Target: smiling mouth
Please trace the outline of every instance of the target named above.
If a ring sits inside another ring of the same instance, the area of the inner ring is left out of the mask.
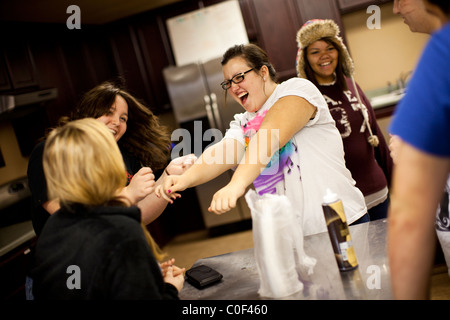
[[[115,136],[117,135],[117,131],[110,128],[109,127],[110,132]]]
[[[240,100],[243,105],[244,103],[247,99],[248,97],[248,93],[246,92],[244,93],[240,93],[242,94],[238,95],[238,97]]]
[[[326,62],[318,65],[321,67],[324,67],[332,64],[330,63],[332,62]]]

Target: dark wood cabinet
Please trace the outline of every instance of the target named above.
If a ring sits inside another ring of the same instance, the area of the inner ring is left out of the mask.
[[[117,71],[112,54],[107,30],[103,27],[99,28],[94,28],[87,32],[86,36],[84,36],[81,42],[82,50],[82,54],[84,61],[83,65],[86,73],[89,75],[90,83],[88,90],[100,83],[109,80],[117,75]]]
[[[28,43],[23,42],[19,41],[14,41],[4,48],[4,54],[7,66],[10,76],[12,87],[14,89],[19,89],[38,86],[37,76],[34,62]]]
[[[295,60],[297,51],[296,36],[296,32],[300,28],[301,23],[294,1],[278,0],[257,0],[252,3],[254,18],[253,20],[256,22],[258,32],[256,38],[257,44],[263,48],[267,53],[278,74],[280,80],[285,80],[295,76]]]
[[[58,89],[58,97],[44,106],[51,126],[55,126],[61,116],[67,115],[76,105],[84,93],[96,85],[117,75],[108,37],[101,27],[89,28],[82,30],[68,30],[64,25],[38,25],[38,31],[31,37],[30,46],[34,58],[40,86],[43,88],[54,87]]]
[[[36,70],[34,62],[28,43],[17,39],[8,39],[0,48],[0,89],[5,90],[22,89],[30,87],[37,87],[38,83]]]
[[[339,11],[339,8],[335,0],[294,0],[297,6],[298,11],[301,19],[301,25],[302,25],[309,20],[314,19],[331,19],[335,21],[338,25],[340,29],[342,34],[344,33],[343,25],[341,19],[341,15]]]
[[[116,67],[118,74],[126,80],[127,88],[132,94],[139,98],[144,100],[148,104],[154,99],[150,87],[149,78],[145,68],[136,32],[133,26],[127,23],[120,23],[109,28],[109,37],[112,51]]]
[[[62,34],[66,36],[60,41],[56,42],[60,55],[60,61],[65,72],[66,79],[71,87],[75,101],[78,102],[83,94],[101,82],[109,79],[117,74],[108,39],[106,34],[101,27],[95,28],[92,27],[81,31],[65,30]]]
[[[41,87],[46,88],[55,87],[58,91],[58,95],[56,99],[48,102],[45,106],[45,113],[51,126],[55,126],[61,116],[67,115],[74,107],[77,101],[76,100],[77,95],[72,85],[71,77],[66,65],[64,57],[64,53],[60,45],[51,39],[36,38],[31,43],[31,47],[34,57]]]
[[[257,42],[258,32],[258,28],[255,14],[254,13],[253,6],[254,8],[253,0],[239,0],[240,7],[248,37],[250,42]]]
[[[171,110],[168,93],[165,84],[162,71],[166,67],[172,63],[172,54],[164,30],[164,23],[160,17],[156,15],[152,15],[149,19],[137,22],[135,26],[136,37],[138,42],[141,53],[143,68],[147,75],[148,84],[152,99],[149,103],[152,110],[156,113],[165,112]]]
[[[5,60],[1,51],[0,54],[0,91],[8,91],[12,89],[11,83],[9,79],[9,74]]]

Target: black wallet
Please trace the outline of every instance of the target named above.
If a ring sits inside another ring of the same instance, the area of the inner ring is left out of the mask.
[[[200,265],[190,269],[186,271],[186,277],[187,281],[197,288],[201,289],[205,287],[220,281],[224,277],[220,273],[213,269],[205,265]]]

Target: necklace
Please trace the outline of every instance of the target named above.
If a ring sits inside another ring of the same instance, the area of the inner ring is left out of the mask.
[[[336,80],[335,78],[332,82],[326,83],[322,83],[319,85],[324,86],[330,86],[335,85],[336,81]]]
[[[331,86],[335,84],[336,82],[336,73],[333,73],[333,81],[324,83],[320,83],[321,86]]]

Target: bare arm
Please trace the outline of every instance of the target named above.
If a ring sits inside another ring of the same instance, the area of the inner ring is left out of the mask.
[[[228,170],[237,166],[244,153],[244,147],[234,139],[222,139],[220,142],[206,149],[196,162],[184,175],[189,183],[188,187],[193,187],[202,184],[211,180]]]
[[[422,152],[400,140],[397,144],[391,195],[391,203],[388,216],[388,249],[394,298],[399,299],[424,299],[428,298],[430,274],[432,268],[435,244],[435,220],[437,207],[442,195],[450,169],[450,159],[437,157]]]
[[[144,224],[148,224],[152,222],[158,218],[163,212],[167,205],[167,201],[161,198],[156,196],[154,192],[152,192],[139,201],[138,200],[137,205],[141,211],[141,218]],[[155,183],[154,185],[155,189],[158,185],[161,185],[168,173],[171,175],[179,175],[183,174],[186,170],[192,166],[196,159],[195,155],[191,154],[189,155],[183,156],[172,160],[169,164],[165,169],[163,173]]]
[[[170,196],[179,191],[202,184],[211,180],[228,170],[237,166],[244,153],[244,147],[240,143],[233,139],[223,139],[219,142],[211,147],[208,147],[192,166],[182,175],[171,175],[164,180],[164,184],[157,187],[155,191],[156,195],[161,197],[171,202]]]
[[[167,201],[157,197],[153,191],[137,203],[137,205],[141,211],[141,218],[143,223],[147,225],[157,219],[163,212],[167,205]],[[167,176],[165,171],[155,183],[155,188],[162,183],[165,176]]]
[[[237,199],[242,196],[248,186],[254,181],[269,162],[272,155],[289,141],[296,133],[302,129],[315,114],[316,108],[304,99],[297,96],[287,96],[278,100],[267,113],[262,123],[258,132],[250,141],[244,156],[240,163],[229,184],[217,192],[214,196],[209,210],[218,214],[224,213],[235,207]]]

